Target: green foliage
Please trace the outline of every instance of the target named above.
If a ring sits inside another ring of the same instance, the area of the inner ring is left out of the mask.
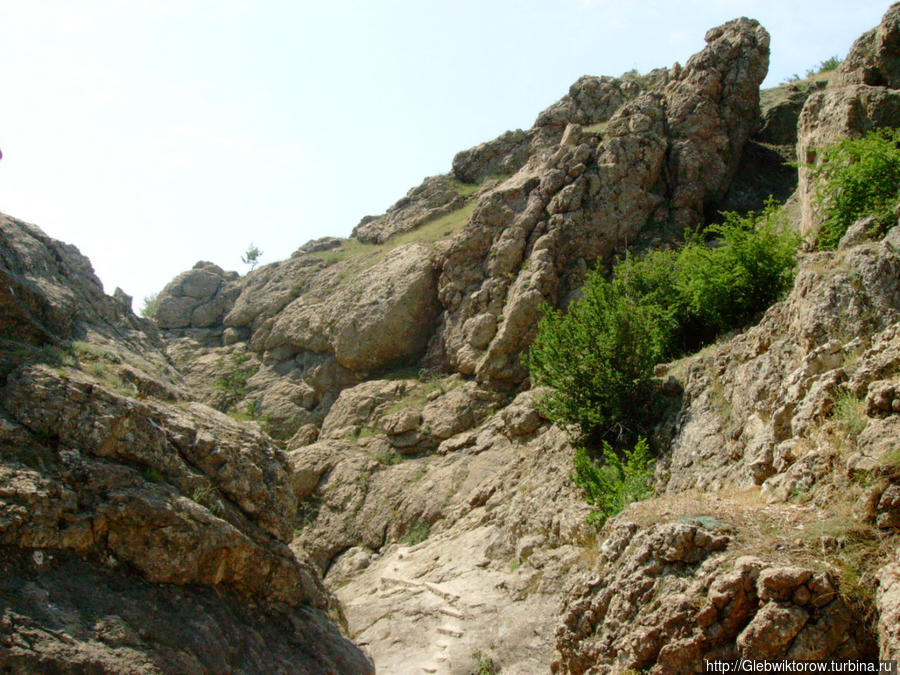
[[[528,356],[528,362],[533,381],[554,387],[540,403],[551,419],[564,425],[576,425],[583,435],[601,437],[629,429],[640,422],[653,368],[665,351],[668,335],[668,318],[658,305],[639,302],[621,291],[595,270],[588,275],[582,298],[572,303],[567,313],[548,309],[542,319]]]
[[[153,467],[146,467],[143,472],[143,476],[148,482],[157,483],[161,483],[163,480],[163,475],[157,468]]]
[[[706,246],[699,235],[690,236],[685,247],[679,252],[675,267],[678,302],[677,310],[686,309],[690,317],[713,335],[747,324],[776,300],[789,286],[793,278],[796,248],[799,244],[799,237],[790,232],[781,220],[779,208],[771,199],[761,214],[752,214],[742,217],[735,213],[724,213],[725,222],[707,227],[704,236],[717,238],[716,246]]]
[[[243,355],[236,355],[232,357],[232,366],[226,370],[216,383],[217,388],[227,393],[234,401],[238,401],[244,398],[247,392],[246,387],[246,383],[249,378],[258,371],[259,365],[244,365],[246,361],[251,357],[245,354]]]
[[[73,367],[79,363],[72,350],[71,345],[66,345],[64,349],[54,345],[43,345],[36,350],[38,360],[55,367]]]
[[[155,318],[159,305],[159,293],[152,293],[149,295],[144,297],[143,301],[143,305],[140,311],[141,316],[145,318],[151,319]]]
[[[415,545],[423,542],[428,538],[430,531],[430,524],[426,521],[420,518],[413,526],[407,534],[404,541],[407,545]]]
[[[550,419],[564,426],[576,427],[587,440],[626,436],[640,429],[652,404],[652,368],[662,360],[697,348],[724,331],[746,324],[772,303],[790,286],[799,238],[783,225],[777,205],[770,202],[762,213],[743,217],[728,212],[723,223],[691,235],[679,250],[653,251],[640,260],[629,256],[615,267],[611,282],[597,270],[588,275],[581,298],[571,304],[567,313],[547,309],[527,359],[533,382],[554,388],[540,403]]]
[[[467,672],[467,675],[494,675],[499,672],[498,668],[490,656],[479,650],[475,650],[472,654],[472,656],[475,661],[475,666]]]
[[[806,71],[806,77],[810,77],[822,73],[836,70],[842,60],[836,55],[835,55],[820,62],[819,65]]]
[[[600,530],[608,518],[618,513],[629,504],[651,496],[653,480],[653,462],[646,439],[640,437],[633,449],[624,451],[623,458],[619,457],[608,443],[603,442],[601,463],[594,463],[584,448],[579,448],[576,452],[572,479],[584,492],[586,501],[596,508],[588,520]]]
[[[900,129],[881,129],[861,138],[843,140],[825,149],[819,166],[811,167],[812,177],[820,182],[816,198],[824,218],[816,243],[821,249],[834,249],[851,224],[859,218],[870,215],[874,216],[877,227],[884,227],[892,220],[892,211],[900,196]]]
[[[250,265],[250,271],[253,271],[263,253],[255,244],[251,243],[248,247],[246,251],[241,257],[243,263]]]
[[[840,391],[835,397],[832,417],[847,439],[854,440],[866,427],[868,420],[865,413],[865,402],[848,391]]]
[[[321,500],[316,496],[312,495],[298,504],[297,518],[303,526],[308,526],[316,519],[321,508]]]

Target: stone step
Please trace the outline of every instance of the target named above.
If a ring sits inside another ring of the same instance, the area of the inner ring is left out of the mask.
[[[420,584],[421,586],[426,588],[437,595],[452,603],[459,600],[460,596],[452,593],[441,588],[434,583],[425,581]]]
[[[442,614],[453,617],[459,619],[464,619],[464,616],[462,612],[454,608],[450,607],[441,607],[438,611]]]
[[[446,635],[457,638],[461,638],[463,635],[462,631],[451,628],[441,626],[437,628],[437,632]]]
[[[381,576],[380,580],[383,585],[392,585],[405,587],[411,589],[422,590],[423,584],[415,581],[399,577]]]

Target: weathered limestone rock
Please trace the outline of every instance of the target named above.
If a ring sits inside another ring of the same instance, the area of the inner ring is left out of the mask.
[[[164,329],[207,328],[220,325],[239,294],[238,276],[236,272],[226,272],[213,263],[200,261],[190,270],[179,275],[160,292],[157,301],[157,308],[154,318],[157,324]]]
[[[506,131],[493,141],[484,143],[459,153],[454,158],[452,164],[454,177],[461,182],[472,184],[478,183],[491,174],[510,175],[519,170],[526,162],[530,154],[530,135],[522,130]]]
[[[421,244],[411,244],[392,251],[381,261],[361,273],[325,301],[312,304],[303,297],[290,304],[276,317],[263,347],[269,352],[285,345],[296,351],[331,352],[339,365],[354,371],[368,371],[402,363],[418,356],[424,349],[437,315],[437,302],[433,264],[427,247]]]
[[[786,482],[780,492],[775,488],[785,480],[799,480],[799,475],[789,479],[775,477],[799,459],[795,454],[776,451],[783,442],[805,438],[829,418],[837,395],[845,388],[864,398],[870,384],[894,372],[891,359],[899,347],[896,324],[900,314],[900,256],[886,241],[865,241],[843,252],[811,254],[801,259],[794,287],[788,298],[770,308],[759,324],[725,342],[703,356],[686,358],[677,368],[684,371],[685,406],[675,425],[677,430],[671,446],[669,491],[676,492],[691,487],[716,488],[731,483],[746,486],[765,482],[766,489],[781,494],[792,489]],[[886,453],[889,443],[886,436],[876,435],[864,442],[870,432],[864,430],[858,445],[870,456]],[[892,406],[893,386],[874,385],[870,406]],[[860,341],[847,342],[846,335],[861,335]],[[823,465],[811,471],[821,473],[830,471]],[[887,409],[878,408],[878,415],[890,415]]]
[[[607,256],[625,240],[636,241],[649,219],[683,228],[703,222],[705,207],[724,197],[746,141],[754,129],[758,112],[758,88],[768,66],[768,34],[755,22],[742,18],[707,33],[708,46],[686,64],[658,74],[647,92],[634,82],[626,84],[611,78],[581,78],[565,98],[540,115],[535,128],[564,141],[532,156],[517,174],[480,198],[466,228],[451,240],[437,288],[445,313],[440,334],[430,347],[429,358],[493,386],[514,386],[526,376],[519,355],[532,339],[543,302],[556,305],[581,284],[588,265]],[[580,125],[605,122],[603,129],[581,129]]]
[[[373,666],[329,621],[327,610],[333,602],[308,560],[297,558],[285,544],[292,538],[297,503],[286,458],[267,436],[189,399],[189,393],[165,356],[154,325],[133,315],[123,297],[106,297],[88,262],[73,248],[52,240],[35,228],[5,217],[0,234],[0,272],[17,309],[0,315],[0,526],[3,607],[0,611],[0,669],[12,672],[243,672],[370,673]],[[199,275],[181,285],[187,297],[205,297],[216,284]]]
[[[150,323],[135,316],[124,303],[104,294],[102,284],[94,274],[90,262],[73,246],[52,239],[35,226],[0,213],[0,337],[32,345],[53,344],[59,340],[83,338],[86,324],[103,334],[112,333],[138,351],[161,350],[162,344]]]
[[[800,114],[804,104],[811,94],[825,89],[832,74],[827,72],[798,81],[780,85],[771,89],[761,92],[761,124],[753,139],[768,144],[795,146],[797,141],[797,127]]]
[[[706,659],[795,659],[862,658],[871,654],[872,645],[865,635],[856,634],[850,629],[858,620],[836,594],[830,577],[807,569],[776,566],[754,557],[729,555],[730,535],[689,522],[665,523],[642,528],[620,517],[602,547],[598,567],[603,573],[575,591],[557,633],[558,660],[552,669],[557,673],[616,672],[628,669],[643,670],[662,675],[692,672]]]
[[[427,177],[421,185],[411,189],[406,196],[390,207],[383,216],[365,216],[354,229],[351,236],[364,243],[381,244],[394,235],[409,231],[461,208],[467,203],[468,198],[460,193],[458,188],[447,175]]]
[[[271,673],[314,675],[372,674],[375,668],[355,646],[341,634],[323,611],[299,607],[261,605],[225,595],[211,588],[151,583],[125,571],[117,560],[90,561],[63,552],[37,548],[31,552],[5,553],[1,562],[0,591],[5,601],[0,618],[0,668],[10,672],[83,673],[87,672],[159,674],[165,673],[238,672],[265,675]]]
[[[815,234],[821,222],[815,203],[816,187],[806,166],[818,164],[821,150],[843,138],[861,136],[875,128],[900,126],[900,18],[900,5],[894,4],[889,8],[878,27],[868,32],[857,40],[824,91],[811,95],[803,107],[798,128],[797,157],[800,164],[798,194],[802,211],[801,232]]]

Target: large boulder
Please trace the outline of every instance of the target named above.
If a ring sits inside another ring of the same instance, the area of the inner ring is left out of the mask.
[[[177,276],[162,290],[158,297],[154,318],[159,326],[164,329],[205,328],[221,325],[224,317],[231,308],[240,290],[237,284],[238,276],[236,272],[226,272],[211,262],[199,261],[192,269]]]
[[[381,260],[340,286],[335,293],[313,303],[303,296],[289,304],[275,319],[263,346],[268,352],[285,346],[294,351],[330,352],[342,367],[355,371],[370,371],[414,360],[423,352],[436,320],[438,311],[434,266],[427,246],[415,243],[392,250]]]

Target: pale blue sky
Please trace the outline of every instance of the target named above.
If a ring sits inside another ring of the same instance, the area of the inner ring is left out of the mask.
[[[143,298],[201,259],[245,272],[239,256],[252,241],[264,251],[263,263],[285,258],[308,239],[326,235],[347,236],[363,215],[382,212],[428,175],[447,172],[456,152],[516,127],[529,128],[538,112],[562,96],[577,77],[647,70],[685,60],[702,47],[706,29],[743,14],[760,20],[773,36],[769,86],[836,54],[843,56],[858,35],[878,23],[889,2],[687,0],[683,1],[513,0],[342,0],[311,3],[270,0],[0,0],[0,101],[0,210],[41,226],[50,235],[78,246],[90,259],[110,294],[117,285],[134,296],[137,311]]]

